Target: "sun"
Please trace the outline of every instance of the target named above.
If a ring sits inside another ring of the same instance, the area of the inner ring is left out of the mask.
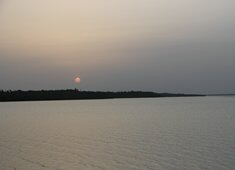
[[[80,77],[76,77],[74,80],[75,83],[79,84],[81,82],[81,78]]]

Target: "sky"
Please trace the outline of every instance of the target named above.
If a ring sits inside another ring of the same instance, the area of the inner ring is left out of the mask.
[[[111,0],[23,0],[0,0],[0,89],[6,90],[10,89],[15,90],[61,89],[78,88],[82,90],[103,90],[124,91],[135,90],[182,93],[235,93],[235,1],[230,0]],[[78,84],[73,81],[78,75],[82,81]]]

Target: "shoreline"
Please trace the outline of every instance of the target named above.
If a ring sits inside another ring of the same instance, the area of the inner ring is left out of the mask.
[[[172,93],[159,93],[147,91],[123,91],[119,92],[103,91],[80,91],[76,89],[73,90],[69,89],[67,90],[51,90],[29,91],[23,91],[19,90],[13,91],[0,91],[0,102],[13,102],[34,101],[49,101],[70,100],[90,100],[111,99],[132,98],[154,98],[173,97],[202,97],[207,95],[198,94],[194,94]]]

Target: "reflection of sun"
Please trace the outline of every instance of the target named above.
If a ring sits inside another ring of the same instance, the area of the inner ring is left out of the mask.
[[[74,80],[74,82],[79,84],[81,81],[80,77],[76,77]]]

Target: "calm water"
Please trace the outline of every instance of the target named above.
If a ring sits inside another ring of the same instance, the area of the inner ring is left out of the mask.
[[[40,169],[61,170],[90,170],[94,169],[111,170],[207,170],[230,170],[235,169],[235,97],[200,97],[196,98],[125,99],[77,101],[26,102],[12,103],[0,103],[0,170],[36,170]]]

